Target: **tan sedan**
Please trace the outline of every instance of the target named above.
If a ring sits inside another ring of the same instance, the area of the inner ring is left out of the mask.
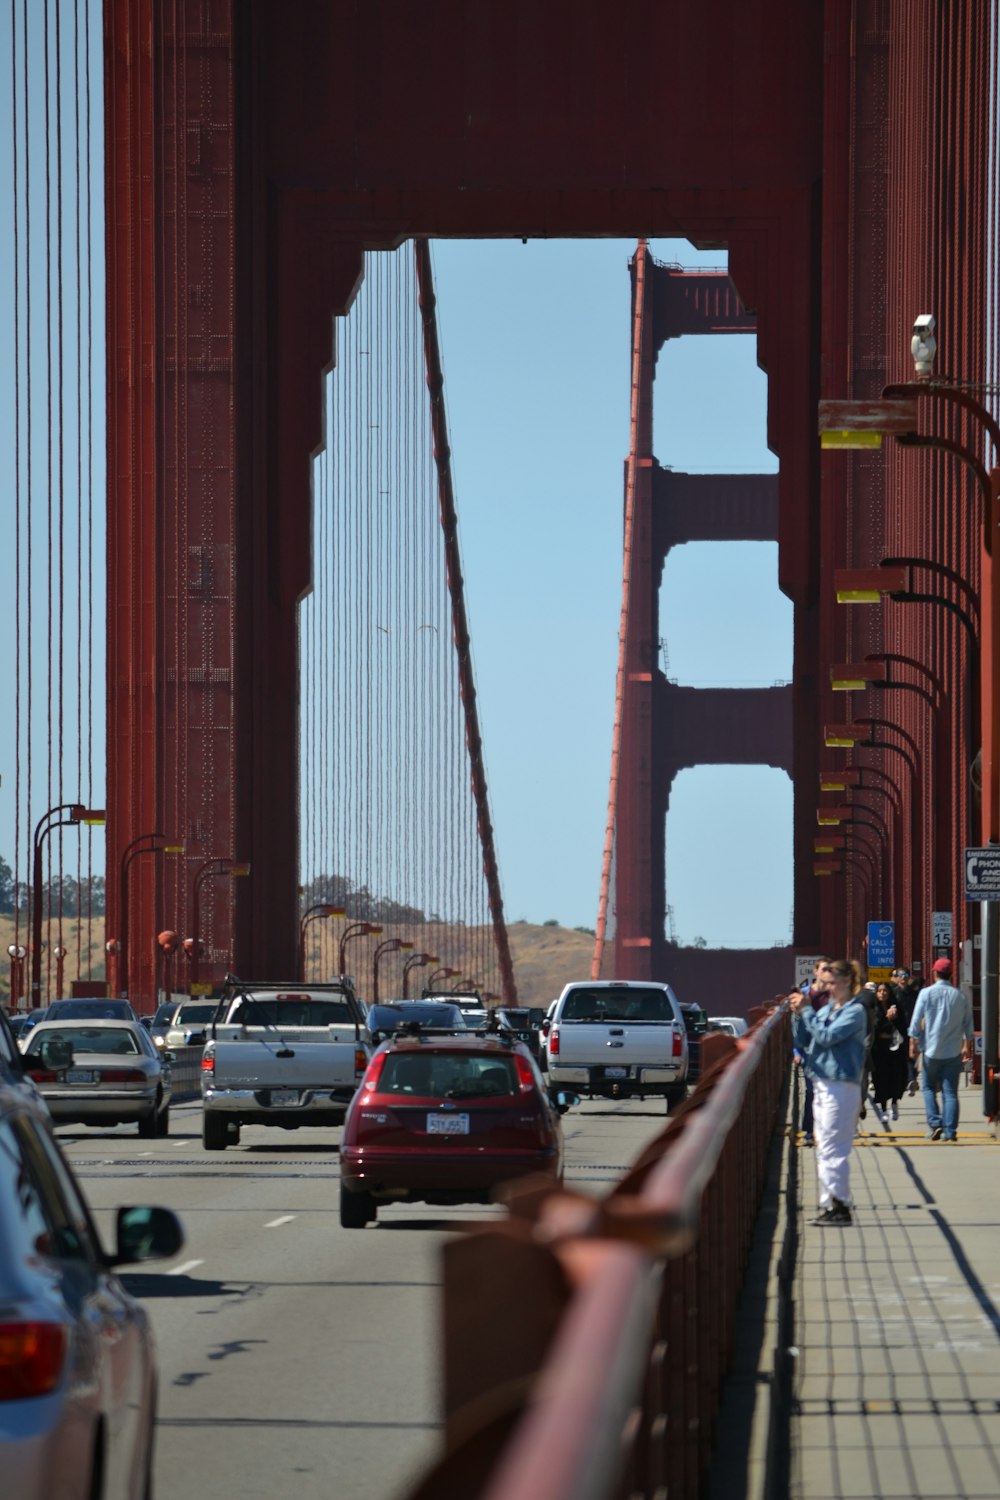
[[[31,1031],[24,1049],[25,1068],[40,1090],[56,1125],[81,1124],[95,1127],[136,1122],[140,1136],[150,1138],[168,1134],[171,1092],[170,1069],[171,1054],[159,1052],[141,1023],[121,1020],[97,1020],[93,1021],[39,1022]]]

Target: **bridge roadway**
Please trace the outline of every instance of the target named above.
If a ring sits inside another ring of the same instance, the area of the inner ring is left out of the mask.
[[[901,1101],[899,1123],[890,1128],[869,1110],[853,1152],[852,1189],[856,1205],[854,1224],[847,1230],[811,1226],[816,1201],[813,1155],[792,1137],[786,1157],[786,1200],[795,1206],[797,1241],[792,1282],[792,1403],[790,1492],[794,1500],[824,1500],[828,1497],[996,1497],[1000,1483],[1000,1146],[982,1119],[980,1089],[962,1087],[959,1139],[954,1145],[927,1140],[922,1095]]]
[[[359,1232],[341,1230],[338,1214],[337,1131],[244,1129],[240,1146],[211,1155],[202,1149],[200,1104],[174,1104],[169,1138],[153,1142],[139,1141],[133,1129],[61,1129],[58,1134],[85,1187],[106,1243],[116,1205],[149,1201],[177,1209],[189,1240],[178,1259],[124,1278],[151,1312],[159,1350],[160,1394],[155,1493],[158,1500],[251,1500],[287,1496],[299,1500],[387,1500],[411,1484],[439,1445],[439,1250],[448,1232],[503,1212],[495,1208],[396,1206],[380,1212],[379,1225]],[[587,1102],[565,1117],[568,1186],[603,1193],[665,1121],[662,1104]],[[531,1309],[513,1307],[510,1316],[531,1318]]]

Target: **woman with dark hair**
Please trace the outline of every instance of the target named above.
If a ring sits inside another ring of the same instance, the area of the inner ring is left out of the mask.
[[[898,1103],[906,1091],[908,1081],[907,1048],[903,1043],[907,1022],[894,987],[883,981],[876,988],[876,1011],[870,1063],[872,1092],[875,1102],[885,1117],[896,1121],[899,1117]]]
[[[861,1107],[861,1080],[865,1065],[869,1013],[860,998],[863,986],[861,970],[852,959],[838,959],[829,964],[827,1004],[815,1012],[800,990],[788,996],[794,1016],[793,1041],[813,1082],[813,1112],[820,1213],[812,1222],[822,1226],[849,1225],[852,1221],[849,1181],[850,1156]]]

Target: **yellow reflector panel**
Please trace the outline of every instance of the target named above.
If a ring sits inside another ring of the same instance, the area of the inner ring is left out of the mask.
[[[871,590],[838,590],[836,596],[837,604],[858,604],[879,603],[883,596],[881,591]]]
[[[856,742],[854,738],[831,737],[827,737],[824,742],[827,747],[852,747]]]
[[[831,688],[835,691],[845,691],[864,690],[869,684],[865,679],[839,679],[831,681]]]
[[[880,449],[882,442],[882,432],[873,431],[845,430],[828,430],[821,433],[821,449]]]

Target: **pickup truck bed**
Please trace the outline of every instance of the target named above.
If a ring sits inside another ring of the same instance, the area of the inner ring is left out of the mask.
[[[366,1066],[371,1049],[364,1039],[362,1009],[348,981],[325,984],[243,982],[232,980],[211,1029],[202,1060],[203,1138],[206,1150],[220,1150],[238,1141],[241,1124],[256,1124],[292,1129],[305,1125],[340,1125]]]

